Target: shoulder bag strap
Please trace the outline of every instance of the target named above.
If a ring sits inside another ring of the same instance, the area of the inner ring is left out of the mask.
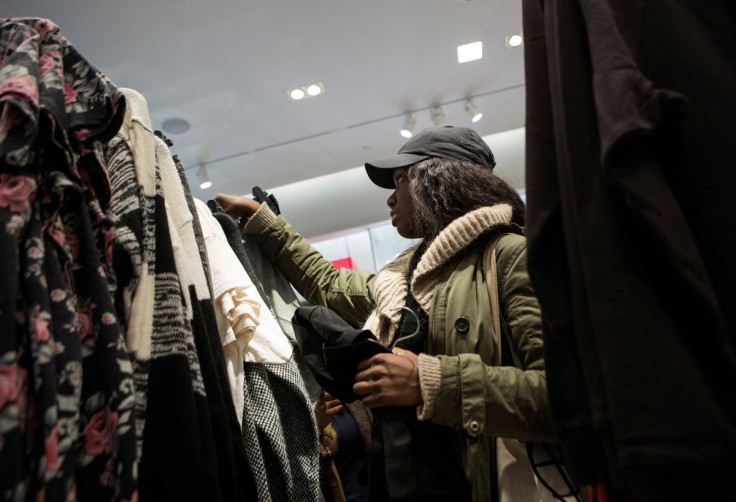
[[[500,306],[500,300],[498,288],[498,278],[496,256],[496,249],[498,241],[507,234],[501,234],[493,239],[487,246],[483,258],[483,265],[486,284],[488,291],[491,304],[491,314],[494,327],[494,335],[498,351],[494,355],[493,365],[500,366],[502,362],[502,348],[503,338],[505,338],[512,356],[515,367],[521,368],[516,352],[510,342],[502,317]]]
[[[495,238],[488,245],[484,253],[483,260],[485,279],[491,303],[491,312],[498,350],[494,356],[494,365],[500,365],[502,356],[502,342],[504,337],[512,354],[515,367],[523,369],[506,330],[506,326],[501,317],[496,256],[496,250],[497,242],[504,236],[509,234],[502,234]],[[554,455],[547,445],[542,445],[546,450],[554,465],[570,492],[564,495],[558,494],[542,477],[535,462],[533,453],[534,443],[526,442],[526,450],[533,473],[542,484],[550,491],[554,498],[562,501],[566,500],[565,497],[572,497],[577,501],[581,500],[578,491],[567,475],[561,460]],[[492,479],[492,497],[494,501],[499,499],[498,488],[496,455],[497,441],[492,441],[493,466],[491,471],[496,479]]]

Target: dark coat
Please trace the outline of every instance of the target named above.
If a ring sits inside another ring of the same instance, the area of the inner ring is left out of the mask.
[[[730,150],[736,134],[732,118],[736,108],[736,22],[733,3],[723,0],[700,2],[681,0],[582,0],[578,2],[524,0],[527,101],[527,176],[529,271],[543,310],[548,386],[555,423],[565,448],[567,463],[580,483],[612,482],[643,500],[719,499],[699,490],[723,488],[727,498],[733,497],[733,476],[726,473],[736,464],[736,287],[736,197],[736,158]],[[678,487],[674,494],[661,487]],[[688,483],[671,482],[684,476]]]

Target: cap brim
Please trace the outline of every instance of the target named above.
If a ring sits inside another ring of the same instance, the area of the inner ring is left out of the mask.
[[[391,189],[395,188],[393,177],[393,170],[403,167],[406,167],[431,157],[427,155],[403,154],[397,154],[392,156],[379,159],[371,162],[365,163],[365,168],[368,175],[372,182],[378,186],[384,188]]]

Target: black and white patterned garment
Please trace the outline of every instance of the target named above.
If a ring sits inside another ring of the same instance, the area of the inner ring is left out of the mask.
[[[244,362],[245,376],[243,426],[243,435],[257,486],[259,502],[301,501],[322,501],[319,479],[319,439],[313,409],[305,390],[304,383],[293,358],[285,364],[265,364],[250,362]]]
[[[138,444],[141,459],[139,477],[141,499],[157,500],[167,497],[178,500],[218,500],[218,491],[212,488],[218,481],[214,459],[212,430],[209,426],[206,396],[191,327],[187,319],[184,296],[175,266],[160,178],[157,172],[141,172],[146,166],[136,166],[130,145],[125,137],[119,135],[109,142],[105,150],[113,186],[112,208],[118,215],[118,226],[114,235],[114,260],[118,284],[115,303],[125,321],[130,348],[143,347],[148,336],[149,352],[133,350],[136,397]]]

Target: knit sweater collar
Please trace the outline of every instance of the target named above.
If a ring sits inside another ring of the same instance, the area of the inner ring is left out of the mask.
[[[482,234],[500,225],[506,225],[511,222],[512,210],[508,204],[500,204],[492,206],[479,208],[464,215],[451,222],[427,247],[411,277],[411,290],[422,309],[428,312],[433,299],[434,289],[441,268],[454,256],[464,249]],[[397,309],[405,304],[408,290],[406,280],[412,255],[422,242],[419,242],[406,250],[380,270],[376,276],[374,290],[374,298],[376,302],[376,308],[365,323],[365,327],[375,333],[384,344],[389,340],[401,316],[401,310]]]

